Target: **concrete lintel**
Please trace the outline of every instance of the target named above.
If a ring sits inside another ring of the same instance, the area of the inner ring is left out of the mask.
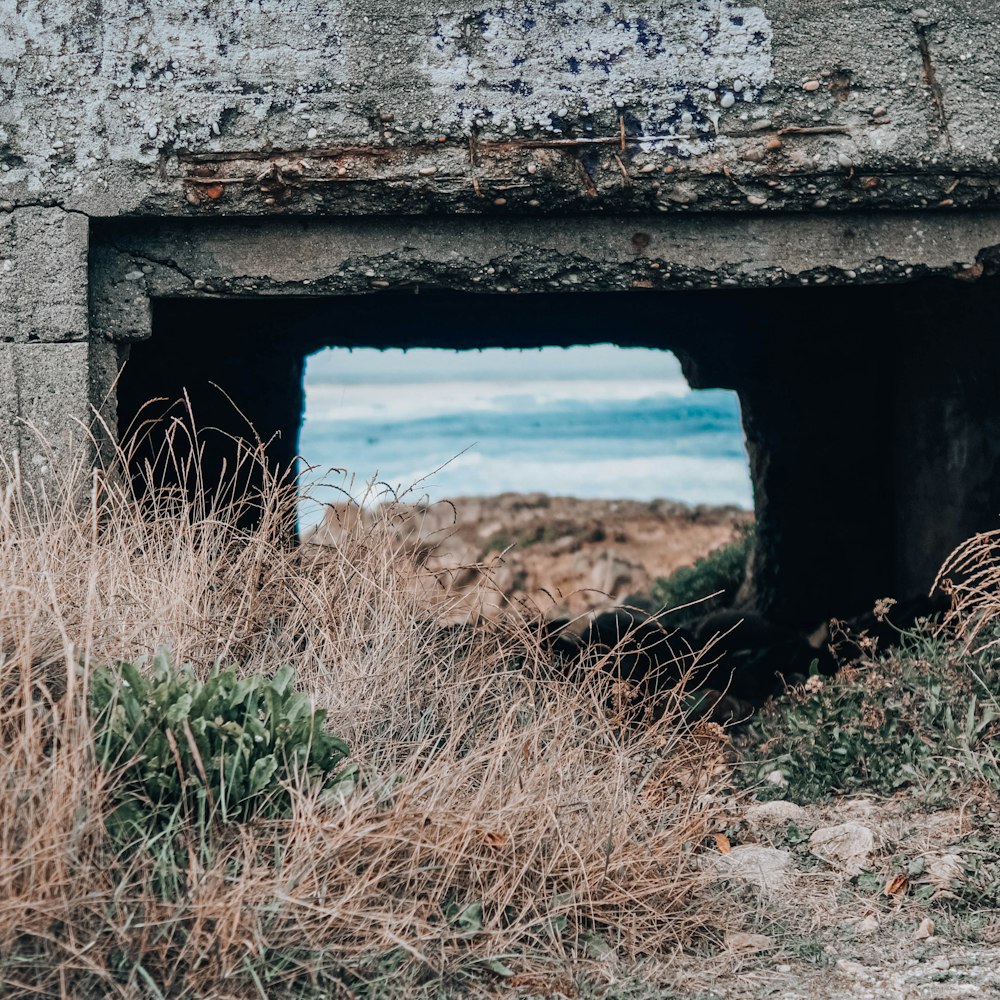
[[[98,229],[92,263],[92,329],[103,337],[118,341],[145,339],[150,333],[150,301],[157,298],[290,295],[309,296],[374,293],[389,289],[440,289],[491,292],[590,291],[897,283],[934,275],[974,281],[993,269],[993,248],[1000,246],[1000,213],[869,213],[836,218],[818,214],[789,217],[582,217],[538,220],[520,216],[502,222],[460,219],[220,220],[208,227],[180,221],[109,223]]]

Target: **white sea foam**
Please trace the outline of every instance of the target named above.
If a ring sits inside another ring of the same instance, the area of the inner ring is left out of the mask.
[[[540,381],[536,380],[460,381],[456,380],[410,383],[306,384],[306,420],[349,420],[392,421],[479,412],[512,412],[564,403],[587,405],[599,402],[635,401],[658,398],[681,398],[692,391],[685,385],[663,380],[620,380],[575,379]]]
[[[585,348],[449,353],[438,351],[389,352],[336,350],[315,356],[308,369],[306,415],[301,442],[305,463],[317,467],[302,476],[304,483],[326,482],[312,492],[326,502],[343,497],[339,487],[358,497],[368,482],[378,478],[410,499],[536,491],[596,498],[674,499],[692,503],[753,505],[736,399],[720,392],[692,395],[673,356],[661,351],[626,350],[601,345]],[[301,514],[304,524],[312,523],[321,513],[305,504]],[[333,465],[350,469],[350,474],[323,472]]]

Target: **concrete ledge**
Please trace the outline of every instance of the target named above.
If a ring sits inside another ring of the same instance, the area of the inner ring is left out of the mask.
[[[704,217],[618,216],[499,220],[431,219],[220,220],[210,225],[195,222],[146,220],[95,224],[91,277],[91,320],[94,333],[119,342],[145,339],[150,333],[152,299],[194,297],[316,296],[440,289],[475,292],[632,291],[704,288],[890,284],[938,276],[973,282],[994,269],[994,248],[1000,246],[1000,212],[961,213],[868,213],[836,217],[819,214],[752,218],[717,215]]]

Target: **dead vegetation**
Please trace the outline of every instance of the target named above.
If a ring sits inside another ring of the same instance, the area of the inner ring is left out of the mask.
[[[616,975],[606,957],[667,959],[705,921],[693,894],[702,878],[690,859],[713,825],[700,799],[722,765],[721,730],[685,727],[677,711],[648,726],[630,727],[608,719],[606,682],[570,685],[551,670],[529,623],[442,630],[435,622],[448,614],[405,578],[412,568],[396,557],[391,506],[326,547],[291,548],[284,533],[285,486],[269,478],[257,497],[195,490],[193,499],[150,482],[137,503],[118,457],[108,470],[94,475],[83,460],[33,492],[14,467],[6,469],[0,511],[0,989],[4,997],[382,997],[501,990],[519,982]],[[87,694],[91,671],[103,665],[150,658],[161,647],[205,676],[217,665],[235,665],[241,675],[271,674],[287,663],[359,768],[357,785],[334,801],[293,786],[288,817],[238,823],[211,816],[199,826],[178,813],[185,847],[180,864],[157,837],[123,846],[107,827],[121,773],[104,771],[95,757]],[[261,512],[255,528],[239,527],[248,503]],[[168,445],[193,432],[178,421],[168,433]],[[247,446],[240,464],[261,463],[261,449]],[[172,866],[172,891],[164,891],[163,866]]]

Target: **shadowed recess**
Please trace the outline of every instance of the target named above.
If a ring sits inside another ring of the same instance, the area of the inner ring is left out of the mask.
[[[476,294],[452,292],[372,295],[322,299],[164,300],[154,302],[153,337],[132,347],[119,389],[119,427],[125,429],[152,396],[174,401],[186,389],[200,424],[246,435],[248,419],[269,445],[269,457],[275,468],[292,469],[303,412],[304,356],[326,346],[474,348],[558,346],[606,342],[673,350],[692,388],[734,388],[739,395],[753,482],[757,529],[751,569],[753,605],[769,619],[805,627],[830,615],[847,617],[870,609],[875,598],[891,594],[903,599],[927,594],[940,561],[962,539],[994,524],[1000,504],[1000,360],[996,282],[965,283],[935,279],[907,285],[792,289],[724,289],[623,295],[619,293]],[[232,443],[219,434],[201,462],[209,483],[231,454]]]

